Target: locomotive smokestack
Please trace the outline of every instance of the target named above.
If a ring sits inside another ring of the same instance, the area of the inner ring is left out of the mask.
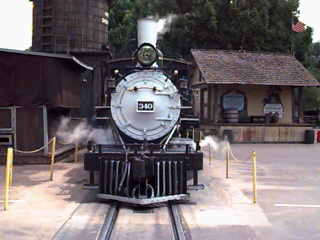
[[[138,19],[138,47],[139,47],[144,43],[149,43],[156,47],[157,37],[157,21],[153,19],[149,18]]]

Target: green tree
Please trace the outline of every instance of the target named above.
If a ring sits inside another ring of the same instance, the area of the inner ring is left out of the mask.
[[[320,42],[316,42],[311,44],[308,51],[305,53],[307,53],[304,61],[307,68],[310,73],[319,81],[320,81]],[[320,107],[318,99],[319,93],[319,89],[316,87],[310,87],[304,89],[305,93],[305,109],[319,109]]]
[[[191,48],[211,48],[218,49],[237,50],[241,49],[251,51],[290,52],[292,40],[295,47],[295,53],[298,59],[303,62],[305,61],[305,54],[311,42],[312,29],[308,28],[302,33],[292,34],[291,28],[292,18],[292,11],[297,11],[299,4],[299,0],[183,0],[158,0],[154,1],[148,0],[140,0],[136,1],[128,0],[113,0],[113,6],[110,11],[110,27],[109,40],[112,47],[117,52],[131,38],[136,37],[136,21],[140,18],[149,16],[160,17],[164,17],[170,14],[175,14],[175,18],[170,25],[170,30],[163,35],[158,42],[165,56],[170,57],[187,57]]]
[[[149,0],[114,0],[109,13],[109,43],[111,47],[114,52],[118,53],[127,42],[132,38],[136,38],[137,26],[137,20],[149,16],[153,13],[153,1]]]
[[[316,42],[316,43],[311,44],[307,53],[307,58],[305,62],[306,62],[305,64],[310,73],[319,81],[320,81],[320,42]]]
[[[170,31],[166,32],[159,40],[159,45],[165,56],[174,57],[186,57],[190,53],[190,49],[195,48],[218,48],[217,41],[215,41],[215,37],[217,34],[217,27],[216,22],[214,5],[209,1],[201,1],[204,2],[200,7],[198,1],[189,1],[189,4],[182,5],[179,9],[179,14],[171,25],[170,27]],[[188,12],[190,8],[193,9],[192,12]]]

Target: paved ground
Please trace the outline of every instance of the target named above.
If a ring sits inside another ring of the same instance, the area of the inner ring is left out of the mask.
[[[293,239],[320,239],[320,180],[319,176],[320,168],[320,145],[294,144],[235,144],[230,147],[238,160],[246,160],[254,148],[257,152],[258,172],[258,203],[252,203],[252,191],[251,160],[244,163],[238,163],[231,161],[229,178],[225,179],[225,158],[223,154],[213,153],[213,161],[209,165],[208,152],[206,148],[205,170],[201,173],[199,181],[205,185],[205,191],[191,191],[192,200],[190,204],[181,206],[192,239],[219,239],[223,240],[236,239]],[[55,164],[54,180],[49,182],[49,165],[36,165],[14,166],[13,179],[13,185],[10,190],[10,201],[8,210],[4,211],[2,202],[0,202],[0,239],[65,239],[93,239],[98,232],[108,207],[96,199],[92,191],[82,190],[82,186],[88,179],[87,173],[83,171],[83,167],[80,156],[79,163],[73,163],[71,158]],[[0,166],[0,201],[3,199],[5,166]]]
[[[13,239],[51,239],[67,221],[78,207],[89,199],[92,194],[87,190],[82,190],[83,184],[87,182],[87,174],[83,169],[82,153],[78,163],[74,163],[74,158],[70,158],[55,164],[54,169],[53,181],[49,181],[50,177],[49,165],[22,165],[13,167],[13,184],[10,189],[8,210],[4,211],[3,208],[5,173],[5,166],[0,166],[0,226],[0,240]],[[91,216],[92,223],[102,224],[105,211],[101,210],[100,214]],[[98,232],[99,226],[92,231]],[[87,212],[82,217],[86,216]]]
[[[231,160],[229,178],[227,179],[221,174],[225,168],[219,160],[212,160],[212,184],[216,186],[213,190],[213,197],[217,194],[222,194],[226,201],[222,201],[217,205],[209,205],[213,211],[211,225],[207,230],[209,234],[205,235],[205,229],[198,231],[195,239],[209,239],[210,234],[216,234],[214,239],[288,239],[292,240],[305,239],[320,239],[320,153],[320,145],[292,144],[238,144],[230,146],[234,154],[240,161],[244,161],[254,148],[257,154],[258,194],[258,204],[252,204],[252,164],[251,159],[245,163],[238,163]],[[204,173],[208,176],[208,166]],[[203,224],[200,228],[204,228]]]

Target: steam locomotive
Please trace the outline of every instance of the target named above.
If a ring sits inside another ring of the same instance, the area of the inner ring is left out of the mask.
[[[107,85],[106,100],[109,111],[109,123],[115,143],[111,144],[97,144],[88,146],[88,150],[84,158],[84,169],[90,172],[90,183],[95,184],[95,175],[98,175],[98,198],[109,199],[141,205],[145,205],[190,198],[189,188],[201,189],[204,187],[198,184],[198,171],[203,169],[203,154],[200,150],[199,143],[184,137],[186,130],[198,123],[192,112],[192,92],[185,77],[188,71],[189,64],[183,60],[163,59],[160,51],[155,47],[157,34],[154,30],[156,22],[151,19],[140,19],[138,23],[138,47],[132,59],[114,59],[105,63],[106,81]],[[187,187],[188,181],[193,177],[193,183]]]

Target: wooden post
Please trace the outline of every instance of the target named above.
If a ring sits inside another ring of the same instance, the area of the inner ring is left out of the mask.
[[[213,123],[218,123],[218,85],[216,85],[218,84],[214,85],[213,102]]]
[[[207,109],[208,115],[207,119],[208,117],[208,122],[211,123],[209,122],[213,122],[212,111],[213,113],[212,104],[212,86],[210,85],[208,85],[208,97],[207,95],[208,101],[208,105]]]
[[[291,95],[292,101],[291,100],[292,107],[291,109],[292,113],[292,123],[296,123],[295,114],[295,87],[291,87],[291,93],[292,97]]]
[[[299,87],[298,90],[298,122],[299,124],[302,123],[303,115],[303,104],[304,106],[303,101],[303,87]]]

